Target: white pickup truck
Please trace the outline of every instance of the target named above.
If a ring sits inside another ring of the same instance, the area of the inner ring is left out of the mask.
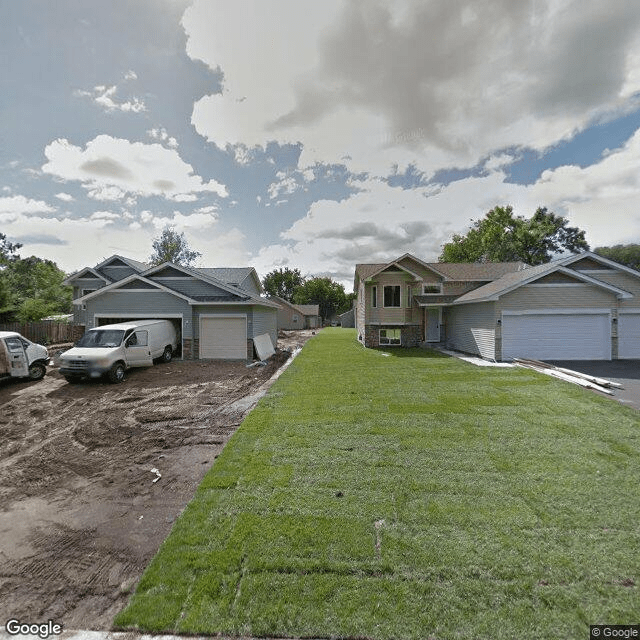
[[[49,360],[48,352],[46,347],[32,342],[16,332],[0,331],[0,379],[12,377],[25,378],[32,380],[40,380],[46,375],[46,366]]]

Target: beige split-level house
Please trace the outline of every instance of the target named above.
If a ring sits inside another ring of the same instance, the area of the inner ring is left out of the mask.
[[[450,348],[498,361],[521,357],[544,359],[603,360],[640,358],[640,272],[589,252],[584,252],[559,259],[547,264],[531,267],[521,262],[503,263],[427,263],[408,253],[385,264],[357,264],[353,289],[357,293],[356,324],[358,338],[366,347],[389,346],[416,346],[440,343]]]

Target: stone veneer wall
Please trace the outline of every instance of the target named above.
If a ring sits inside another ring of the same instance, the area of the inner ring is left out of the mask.
[[[401,329],[401,346],[406,347],[413,347],[420,346],[421,342],[421,329],[419,325],[386,326],[382,327],[379,325],[365,325],[364,344],[366,347],[371,348],[380,346],[379,341],[379,331],[381,328],[396,329]]]

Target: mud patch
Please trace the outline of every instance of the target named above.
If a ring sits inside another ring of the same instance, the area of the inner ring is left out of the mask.
[[[124,606],[139,577],[217,456],[241,422],[251,402],[244,401],[266,383],[290,355],[280,350],[267,366],[247,368],[244,363],[189,362],[177,361],[127,373],[127,380],[119,386],[93,380],[70,385],[52,368],[42,382],[0,383],[0,598],[0,619],[55,620],[67,628],[108,629],[115,614]],[[287,332],[285,343],[291,350],[312,336],[310,332]]]

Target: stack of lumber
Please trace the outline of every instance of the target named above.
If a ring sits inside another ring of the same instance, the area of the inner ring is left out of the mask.
[[[521,358],[514,358],[514,363],[518,366],[534,370],[584,387],[590,389],[596,390],[609,395],[614,395],[610,388],[622,388],[621,384],[565,368],[559,367],[537,360]]]

